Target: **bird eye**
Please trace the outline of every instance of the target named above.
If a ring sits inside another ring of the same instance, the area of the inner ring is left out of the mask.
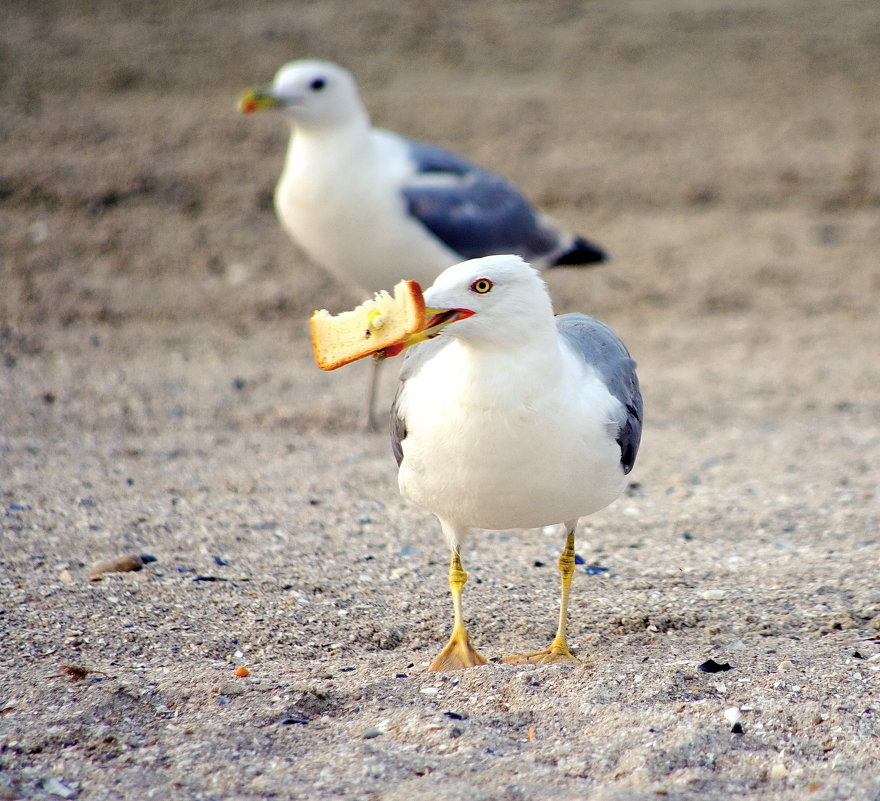
[[[481,278],[473,282],[470,287],[471,290],[479,294],[486,294],[493,288],[493,282],[487,278]]]
[[[326,85],[326,80],[323,78],[314,78],[310,84],[310,88],[314,91],[319,91],[323,89]]]

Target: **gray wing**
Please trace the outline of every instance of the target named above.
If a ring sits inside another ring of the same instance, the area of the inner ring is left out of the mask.
[[[556,318],[557,329],[567,343],[593,367],[608,387],[610,393],[620,401],[624,408],[624,414],[619,421],[617,441],[621,449],[621,463],[626,474],[630,472],[634,464],[640,443],[643,413],[643,403],[636,371],[636,365],[623,343],[607,325],[583,314],[564,314]]]
[[[442,348],[450,344],[452,340],[446,337],[437,337],[408,348],[404,354],[397,390],[392,404],[391,415],[391,438],[392,450],[399,467],[403,459],[402,444],[407,435],[407,428],[405,418],[400,407],[400,397],[406,381],[418,371],[421,367],[425,363]]]
[[[496,174],[485,170],[443,149],[407,140],[414,173],[402,188],[409,214],[415,218],[448,247],[466,259],[496,254],[514,253],[529,261],[547,258],[555,264],[583,264],[604,261],[605,255],[601,249],[581,238],[569,235],[548,223],[508,181]]]

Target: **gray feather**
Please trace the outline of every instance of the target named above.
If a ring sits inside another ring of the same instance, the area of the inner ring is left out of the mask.
[[[528,261],[554,256],[570,247],[570,237],[563,238],[559,231],[547,224],[513,185],[497,174],[485,170],[453,154],[436,147],[410,141],[410,156],[416,172],[403,188],[409,214],[420,222],[448,247],[466,259],[495,254],[516,253]]]
[[[557,329],[567,343],[584,358],[585,362],[593,367],[608,387],[609,392],[621,402],[625,413],[618,422],[619,427],[616,439],[621,449],[621,463],[625,473],[629,473],[634,465],[641,438],[643,411],[643,403],[636,371],[636,365],[623,343],[608,326],[586,315],[574,313],[561,315],[556,318]]]

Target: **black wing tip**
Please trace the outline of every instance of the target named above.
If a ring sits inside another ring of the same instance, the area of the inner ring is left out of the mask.
[[[551,266],[571,266],[595,264],[601,263],[607,261],[609,257],[603,249],[581,237],[577,237],[570,248],[555,259]]]

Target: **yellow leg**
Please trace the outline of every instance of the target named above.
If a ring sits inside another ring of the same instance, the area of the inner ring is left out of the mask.
[[[570,653],[567,643],[566,635],[567,615],[571,583],[575,566],[574,531],[573,527],[568,530],[566,544],[557,564],[561,575],[561,593],[558,626],[556,635],[550,646],[543,651],[506,657],[503,661],[514,664],[548,664],[561,661],[579,661]]]
[[[486,660],[472,647],[463,621],[462,606],[462,589],[467,580],[467,574],[462,567],[458,550],[452,552],[449,578],[454,610],[454,621],[453,630],[449,641],[443,650],[429,666],[429,671],[442,671],[466,668],[474,666],[487,664]]]

